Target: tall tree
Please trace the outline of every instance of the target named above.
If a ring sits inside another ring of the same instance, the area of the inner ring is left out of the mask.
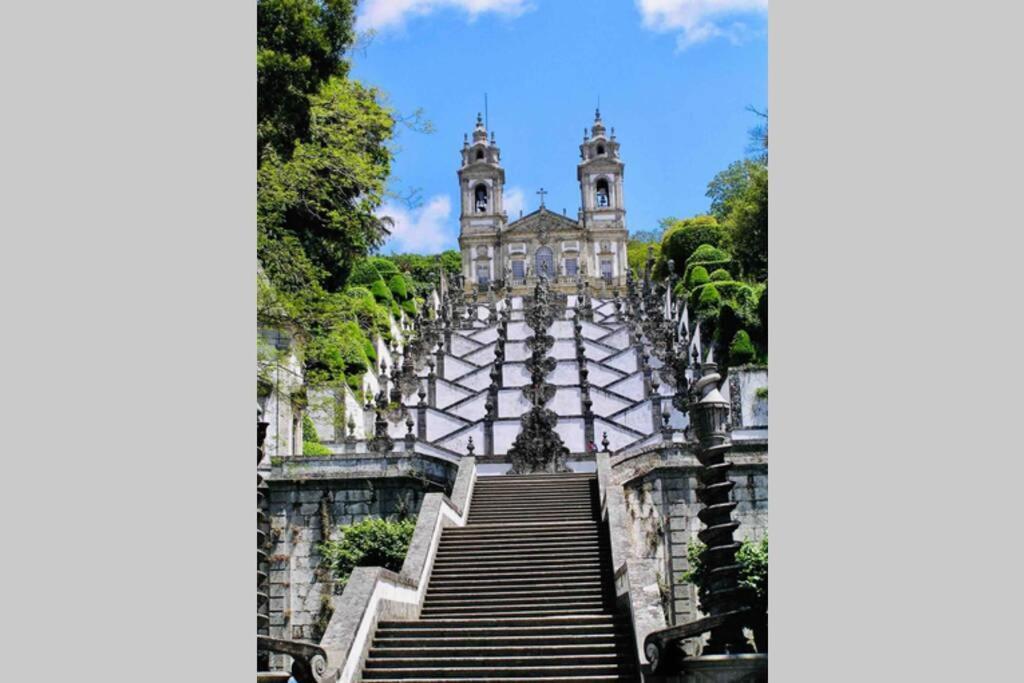
[[[309,129],[309,108],[308,97],[318,92],[323,83],[332,76],[343,77],[348,74],[348,64],[342,56],[354,39],[355,0],[258,0],[257,15],[257,135],[258,155],[261,160],[267,145],[284,158],[289,158],[296,140],[305,138]]]

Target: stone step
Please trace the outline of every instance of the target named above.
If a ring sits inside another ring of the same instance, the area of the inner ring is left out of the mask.
[[[567,543],[560,547],[554,546],[539,547],[527,546],[512,548],[496,548],[485,550],[439,549],[435,561],[446,560],[480,559],[493,560],[510,557],[540,557],[552,555],[571,555],[593,557],[598,558],[602,556],[604,548],[596,544],[590,545]]]
[[[483,529],[478,529],[475,525],[464,527],[444,529],[441,542],[454,541],[492,542],[501,541],[526,540],[532,539],[543,540],[563,539],[580,536],[592,537],[601,534],[597,522],[587,521],[582,523],[571,526],[567,523],[561,525],[545,526],[535,526],[531,528],[511,528],[511,525],[493,525],[495,528]]]
[[[513,678],[535,679],[541,677],[553,677],[580,676],[587,677],[579,680],[602,680],[598,676],[621,675],[625,673],[616,662],[600,664],[584,664],[568,666],[559,664],[553,665],[540,665],[510,666],[497,669],[487,666],[461,666],[413,667],[401,669],[387,668],[366,669],[363,674],[363,680],[396,679],[400,680],[417,679],[436,681],[471,678],[494,679],[505,680]]]
[[[527,503],[511,503],[474,505],[469,511],[470,517],[484,513],[517,514],[522,515],[524,519],[530,519],[537,514],[551,512],[559,513],[570,512],[580,512],[593,515],[595,505],[591,500],[583,503],[573,503],[553,502],[549,504],[540,505]]]
[[[493,593],[510,593],[541,594],[551,592],[576,592],[586,590],[603,590],[607,587],[604,582],[598,581],[565,582],[553,581],[526,584],[519,584],[500,581],[494,581],[489,584],[477,585],[430,586],[427,595],[428,600],[431,595],[439,596],[474,595],[484,596]]]
[[[524,594],[506,593],[494,593],[485,595],[478,593],[469,593],[455,596],[447,595],[434,595],[428,594],[424,601],[424,607],[434,607],[438,608],[470,606],[507,606],[554,602],[566,602],[570,601],[589,602],[604,602],[609,596],[610,591],[606,591],[601,588],[578,590],[565,590],[553,592],[537,592]]]
[[[602,540],[596,530],[586,534],[559,535],[548,537],[532,537],[528,536],[510,537],[495,535],[486,539],[459,539],[442,537],[438,549],[458,548],[470,550],[481,550],[498,547],[521,547],[525,546],[536,547],[558,546],[563,544],[568,540],[580,545],[600,544]]]
[[[379,629],[415,630],[426,631],[451,629],[460,634],[464,629],[495,628],[557,629],[578,629],[583,630],[611,625],[629,625],[626,618],[612,613],[596,616],[571,615],[562,617],[534,618],[512,618],[495,620],[484,618],[466,618],[450,620],[440,619],[424,619],[409,621],[382,620],[378,624]]]
[[[438,557],[434,564],[434,571],[470,570],[491,568],[497,570],[506,570],[516,567],[528,568],[538,571],[560,566],[571,567],[583,565],[600,567],[602,558],[598,553],[578,557],[570,554],[544,555],[536,557],[519,557],[515,556],[491,559],[484,559],[471,557],[457,558]]]
[[[532,482],[586,479],[596,481],[596,473],[581,473],[571,472],[569,473],[543,473],[516,475],[508,474],[487,476],[489,475],[478,476],[477,480],[477,484],[488,484],[494,482],[514,482],[523,481]]]
[[[596,528],[597,524],[596,520],[576,521],[569,522],[547,521],[537,522],[521,521],[516,524],[488,525],[483,524],[461,527],[450,527],[445,530],[445,534],[451,534],[455,536],[470,533],[487,532],[491,527],[500,528],[507,533],[517,532],[528,533],[561,532],[570,532],[574,529],[589,529]]]
[[[470,511],[474,510],[494,508],[540,508],[563,507],[586,507],[596,504],[595,498],[568,498],[564,497],[541,500],[525,500],[514,496],[507,499],[489,499],[473,500],[470,507]]]
[[[596,568],[570,568],[555,572],[551,571],[540,574],[533,572],[512,572],[504,571],[482,574],[467,572],[450,572],[445,576],[432,577],[429,583],[429,588],[488,586],[492,585],[507,587],[520,586],[528,588],[551,582],[568,582],[601,581],[612,578],[610,564]]]
[[[421,613],[422,618],[457,618],[463,616],[507,617],[512,616],[559,616],[577,614],[602,614],[607,608],[603,601],[588,601],[576,603],[557,603],[545,604],[541,603],[524,605],[494,606],[434,607],[424,607]]]
[[[475,514],[471,512],[467,520],[467,524],[495,524],[499,525],[506,524],[516,524],[522,522],[525,515],[519,514],[509,514],[493,513]],[[585,521],[593,518],[593,512],[561,512],[554,511],[539,513],[530,513],[528,519],[535,521]]]
[[[522,648],[532,651],[542,648],[571,648],[576,647],[599,648],[614,648],[629,651],[633,643],[628,633],[611,632],[613,633],[517,634],[506,635],[498,634],[455,636],[439,636],[431,637],[407,634],[397,637],[389,635],[377,636],[374,641],[374,647],[391,649],[397,648],[440,649],[447,651],[462,649],[476,651],[493,647]]]
[[[486,578],[492,580],[505,580],[531,578],[538,578],[538,565],[515,565],[481,568],[465,565],[434,569],[436,576],[431,577],[430,586],[439,585],[434,583],[435,578],[459,584],[462,580]],[[541,569],[550,578],[570,581],[576,578],[586,578],[590,580],[598,580],[611,574],[610,566],[597,563],[581,564],[542,565]]]
[[[366,660],[366,671],[377,669],[387,669],[469,667],[498,667],[502,668],[558,665],[568,668],[581,665],[617,665],[619,657],[617,652],[531,654],[505,654],[495,653],[488,656],[472,655],[443,654],[439,657],[437,653],[415,656],[380,656],[372,649]]]
[[[569,671],[560,676],[538,676],[520,677],[516,676],[504,677],[472,677],[440,678],[436,677],[416,678],[401,677],[395,678],[373,678],[379,683],[436,683],[447,680],[457,680],[462,683],[572,683],[584,681],[588,682],[625,681],[636,683],[637,679],[636,675],[632,673],[605,675],[582,674],[578,676]]]
[[[433,646],[408,646],[399,641],[397,645],[391,644],[395,639],[389,639],[389,643],[371,649],[371,656],[376,658],[433,657],[440,655],[465,656],[486,656],[559,655],[583,655],[609,653],[629,654],[623,646],[625,641],[608,640],[594,643],[558,644],[459,645],[457,639],[445,639],[452,642],[437,643]]]

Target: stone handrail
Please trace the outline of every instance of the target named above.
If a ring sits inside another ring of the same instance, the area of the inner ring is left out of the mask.
[[[633,628],[636,656],[642,668],[649,671],[651,663],[645,652],[645,639],[651,633],[662,630],[667,627],[658,584],[657,560],[632,557],[628,543],[628,516],[622,487],[611,480],[611,469],[609,453],[600,451],[596,456],[601,515],[608,525],[617,600],[625,602]]]
[[[327,664],[327,652],[321,647],[313,643],[275,638],[267,636],[257,635],[257,650],[289,655],[293,658],[291,676],[299,683],[319,683],[324,680]]]
[[[476,478],[475,458],[465,456],[461,461],[450,499],[441,493],[429,493],[425,495],[418,515],[417,522],[401,571],[397,574],[380,567],[358,567],[352,572],[342,594],[332,598],[333,613],[319,645],[327,652],[327,673],[324,682],[351,683],[358,676],[373,638],[377,623],[380,619],[411,620],[418,618],[442,531],[445,526],[464,526]]]

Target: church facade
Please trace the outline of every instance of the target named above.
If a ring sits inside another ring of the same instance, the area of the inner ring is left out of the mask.
[[[554,289],[569,292],[580,279],[600,290],[624,287],[627,267],[625,211],[623,189],[624,166],[613,128],[608,136],[598,110],[593,125],[584,134],[577,171],[581,205],[575,220],[548,210],[544,204],[542,189],[540,209],[510,221],[503,205],[505,174],[494,133],[488,133],[479,114],[471,140],[464,139],[458,175],[461,203],[459,243],[462,255],[463,281],[466,290],[508,287],[517,293],[524,292],[544,273],[554,284]]]

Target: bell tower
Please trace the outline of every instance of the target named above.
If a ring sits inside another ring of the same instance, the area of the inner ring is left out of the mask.
[[[585,129],[583,142],[580,146],[581,161],[578,165],[577,177],[580,185],[583,224],[585,228],[606,227],[614,226],[625,229],[625,215],[623,191],[624,164],[619,155],[619,144],[616,140],[613,127],[609,138],[601,118],[600,111],[596,109],[594,123],[589,132]]]
[[[505,180],[505,172],[500,163],[500,152],[492,131],[489,138],[482,117],[478,113],[471,143],[466,136],[461,152],[461,166],[458,171],[461,210],[459,242],[463,257],[463,274],[468,288],[471,284],[484,286],[501,277],[502,269],[500,243],[500,234],[508,222],[503,205],[503,188]]]

